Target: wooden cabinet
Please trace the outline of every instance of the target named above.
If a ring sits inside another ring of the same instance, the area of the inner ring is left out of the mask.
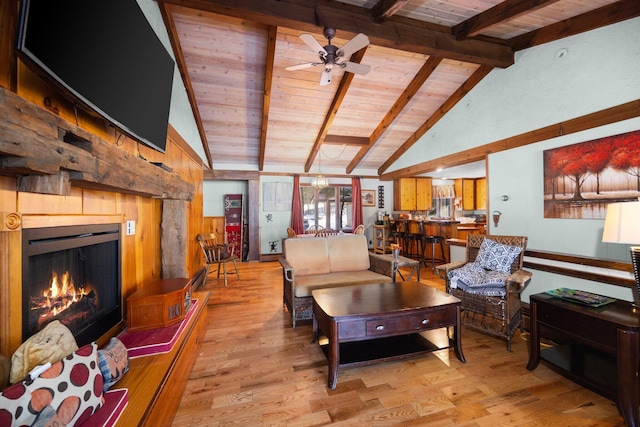
[[[430,210],[432,207],[432,178],[416,178],[416,209],[414,210],[421,211]]]
[[[475,180],[475,210],[487,210],[487,182],[486,178],[480,178]]]
[[[390,252],[389,244],[390,230],[389,226],[379,225],[374,225],[373,252],[379,254],[384,254]]]
[[[419,211],[430,210],[432,207],[432,182],[431,178],[402,178],[394,181],[394,210],[399,211]]]
[[[477,179],[457,179],[455,182],[455,188],[457,197],[462,197],[462,210],[482,210],[487,208],[487,183],[486,178],[479,178]]]

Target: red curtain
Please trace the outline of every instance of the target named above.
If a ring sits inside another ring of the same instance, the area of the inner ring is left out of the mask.
[[[291,224],[291,228],[298,234],[304,234],[304,225],[303,212],[300,189],[300,179],[299,175],[294,175],[293,187],[293,191]]]
[[[363,224],[362,196],[361,181],[359,177],[353,177],[352,180],[352,197],[353,219],[353,224],[352,226],[354,230],[359,225]]]

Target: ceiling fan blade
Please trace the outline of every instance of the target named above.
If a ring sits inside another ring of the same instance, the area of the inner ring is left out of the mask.
[[[331,83],[332,75],[332,68],[325,68],[323,71],[321,78],[320,86],[325,86],[330,84]]]
[[[343,61],[340,65],[346,71],[356,74],[366,75],[370,70],[370,66],[352,62],[348,61]]]
[[[307,63],[296,65],[289,66],[285,68],[287,71],[291,71],[309,68],[315,66],[319,65],[323,65],[323,63],[313,62],[311,63]]]
[[[304,33],[299,36],[299,38],[307,44],[311,49],[313,51],[317,54],[322,55],[327,55],[326,51],[314,37],[313,35],[308,33]]]
[[[367,36],[361,33],[359,33],[352,39],[348,42],[341,48],[337,50],[337,57],[343,57],[348,60],[352,54],[369,45],[369,40]]]

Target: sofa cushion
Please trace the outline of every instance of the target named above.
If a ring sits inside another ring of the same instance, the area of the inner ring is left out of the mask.
[[[365,235],[336,235],[327,237],[327,244],[329,256],[330,273],[358,271],[361,270],[368,270],[370,266],[367,239]]]
[[[316,289],[365,284],[384,283],[393,281],[390,277],[373,272],[369,270],[356,271],[337,273],[323,274],[301,277],[296,277],[295,297],[308,297],[312,296],[312,291]]]
[[[313,275],[330,273],[329,258],[327,247],[327,239],[319,237],[313,237],[309,238],[289,238],[284,240],[286,259],[293,268],[296,276],[296,282],[299,276]]]

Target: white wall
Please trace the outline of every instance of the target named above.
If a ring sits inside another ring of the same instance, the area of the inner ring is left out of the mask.
[[[508,68],[494,70],[445,117],[393,166],[393,170],[499,140],[632,101],[640,98],[640,17],[621,23],[518,52],[515,64]],[[640,129],[640,119],[633,119],[491,155],[488,159],[488,213],[489,232],[493,234],[525,235],[529,237],[529,248],[587,256],[629,261],[628,246],[601,243],[603,220],[545,219],[543,213],[543,169],[542,152],[547,149]],[[560,287],[573,287],[631,300],[631,290],[535,271],[532,282],[522,296],[526,302],[530,294]],[[490,214],[496,210],[503,213],[498,228],[493,227]],[[500,200],[502,195],[509,195],[507,203]]]
[[[174,74],[171,103],[169,117],[169,122],[176,130],[180,135],[200,157],[205,164],[207,164],[207,160],[202,141],[198,131],[197,125],[188,99],[186,90],[176,65],[174,69]],[[157,2],[153,0],[137,0],[140,7],[152,27],[171,56],[175,59],[166,29]]]
[[[220,181],[205,180],[203,184],[203,216],[224,216],[224,194],[243,194],[245,197],[245,204],[244,209],[246,222],[248,185],[247,181],[232,181],[218,180]]]

